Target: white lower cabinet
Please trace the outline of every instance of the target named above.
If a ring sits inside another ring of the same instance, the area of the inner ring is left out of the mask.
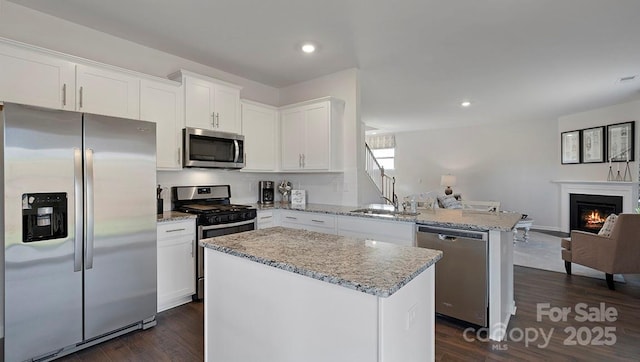
[[[195,291],[195,269],[196,243],[195,219],[172,221],[159,223],[157,229],[157,307],[159,312],[190,302]]]
[[[278,225],[276,218],[277,216],[277,210],[257,210],[257,229],[263,229],[273,227]]]
[[[391,220],[383,220],[379,218],[373,218],[349,216],[343,216],[341,215],[337,217],[337,231],[338,235],[352,237],[358,237],[397,244],[397,245],[414,246],[415,234],[415,223],[411,222],[406,222]]]
[[[336,234],[336,215],[310,212],[286,210],[282,210],[280,217],[280,225],[286,227],[300,229],[330,234]]]

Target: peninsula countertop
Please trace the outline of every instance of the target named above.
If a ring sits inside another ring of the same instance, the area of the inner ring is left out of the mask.
[[[316,279],[380,297],[389,297],[442,257],[442,251],[402,246],[360,238],[354,238],[281,227],[274,227],[200,240],[201,246]]]
[[[467,209],[443,209],[439,208],[427,210],[423,209],[419,209],[419,215],[404,215],[400,214],[392,216],[388,215],[383,216],[370,214],[357,213],[351,211],[360,208],[353,206],[332,205],[324,204],[307,204],[301,208],[294,208],[289,204],[275,203],[272,205],[265,205],[257,204],[253,205],[259,210],[279,209],[321,213],[372,218],[383,220],[391,220],[418,223],[416,224],[473,230],[490,230],[511,231],[516,224],[521,218],[521,214],[513,212],[490,212]]]

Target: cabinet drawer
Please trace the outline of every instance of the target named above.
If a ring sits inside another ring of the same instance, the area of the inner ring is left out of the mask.
[[[281,217],[282,226],[298,228],[329,233],[335,233],[336,219],[335,215],[324,214],[309,212],[283,211]]]
[[[195,220],[181,220],[179,221],[162,222],[157,225],[157,231],[158,239],[173,238],[184,236],[195,236]]]
[[[272,210],[266,211],[262,211],[262,210],[257,212],[257,228],[260,229],[271,227],[275,226],[275,216],[273,211]]]

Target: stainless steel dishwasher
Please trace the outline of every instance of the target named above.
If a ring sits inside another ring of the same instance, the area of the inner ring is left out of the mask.
[[[417,246],[430,249],[443,250],[443,257],[435,265],[436,313],[486,327],[488,323],[488,232],[425,226],[417,225]]]

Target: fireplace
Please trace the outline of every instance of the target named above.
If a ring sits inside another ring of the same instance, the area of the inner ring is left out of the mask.
[[[570,217],[570,230],[580,230],[588,232],[597,233],[603,225],[606,218],[611,214],[618,214],[622,212],[623,196],[618,196],[583,194],[576,194],[572,193],[569,195]]]

